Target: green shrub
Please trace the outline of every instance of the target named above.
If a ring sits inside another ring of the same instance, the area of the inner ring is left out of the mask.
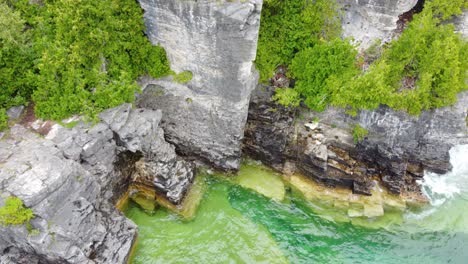
[[[325,0],[317,0],[313,1],[303,0],[265,0],[263,4],[256,62],[256,66],[260,73],[261,81],[265,82],[272,77],[276,68],[280,65],[289,65],[297,52],[313,46],[322,39],[325,40],[334,39],[340,35],[341,26],[335,1]]]
[[[305,16],[302,12],[308,8],[299,9],[300,1],[294,1],[273,12],[268,8],[264,15],[265,19],[262,23],[259,45],[259,53],[257,59],[261,71],[267,69],[270,77],[277,64],[288,64],[292,78],[296,79],[295,91],[299,94],[306,105],[313,110],[322,111],[329,105],[346,108],[350,114],[355,115],[359,109],[374,109],[383,104],[397,110],[403,110],[416,115],[423,111],[453,104],[457,99],[457,94],[468,89],[466,81],[468,77],[468,42],[459,34],[454,32],[454,26],[444,20],[461,13],[462,9],[468,7],[468,2],[463,0],[450,1],[446,0],[426,1],[423,11],[416,15],[398,39],[392,41],[379,51],[377,42],[367,52],[368,59],[374,61],[364,73],[358,66],[363,63],[354,48],[347,40],[333,39],[327,42],[318,40],[316,36],[309,37],[307,42],[291,43],[295,38],[285,38],[286,43],[282,43],[283,39],[268,42],[261,37],[269,36],[270,40],[277,36],[288,35],[277,28],[286,17]],[[294,36],[310,35],[309,27],[303,26],[291,30]],[[274,50],[277,43],[285,47],[283,51]],[[282,17],[284,10],[295,14]],[[272,58],[270,63],[263,63],[265,58]],[[325,16],[326,12],[314,15]],[[283,98],[284,94],[276,97]],[[287,99],[282,101],[288,103]],[[290,30],[287,26],[285,30]]]
[[[21,199],[15,197],[9,196],[11,197],[6,198],[4,206],[0,207],[0,224],[5,225],[19,225],[24,224],[30,221],[34,216],[33,212],[30,208],[25,208]]]
[[[450,105],[456,102],[458,93],[468,89],[466,82],[468,70],[468,45],[461,35],[454,32],[453,24],[441,23],[443,18],[448,18],[461,12],[463,1],[451,2],[439,0],[435,1],[427,1],[422,13],[415,15],[414,19],[408,26],[399,38],[391,42],[378,60],[371,66],[367,72],[337,84],[333,87],[335,96],[331,103],[335,106],[350,107],[355,110],[360,109],[374,109],[380,104],[385,104],[395,109],[404,110],[412,114],[418,115],[421,111]]]
[[[0,108],[8,109],[13,106],[24,104],[31,94],[33,89],[33,84],[29,76],[32,72],[34,55],[30,43],[30,32],[24,31],[25,23],[19,12],[15,11],[2,1],[0,1]]]
[[[323,111],[331,100],[330,82],[337,79],[341,80],[344,76],[355,75],[358,69],[355,65],[355,60],[357,53],[353,46],[347,40],[335,39],[329,42],[320,42],[311,48],[307,48],[297,53],[293,60],[290,68],[292,76],[297,79],[295,89],[304,99],[305,104],[310,108],[317,111]]]
[[[0,108],[0,132],[8,127],[8,117],[6,113],[6,110],[4,108]]]
[[[2,85],[9,85],[0,91],[0,107],[6,107],[4,102],[10,102],[8,106],[23,103],[31,97],[35,102],[36,115],[42,118],[59,120],[74,114],[93,116],[104,109],[134,100],[134,94],[140,90],[135,81],[137,77],[147,74],[157,78],[168,74],[170,70],[165,52],[161,47],[152,45],[143,33],[144,29],[142,10],[135,0],[103,0],[99,1],[89,0],[44,0],[42,4],[29,4],[27,0],[8,1],[2,0],[10,5],[1,4],[1,8],[8,11],[0,13],[0,23],[7,25],[1,27],[0,40],[2,45],[0,68],[0,78]],[[5,42],[5,37],[11,35],[22,41]],[[12,47],[5,50],[6,43]]]
[[[298,107],[300,104],[300,96],[298,92],[296,90],[288,88],[282,88],[276,90],[275,94],[272,99],[276,101],[280,104],[286,107]]]
[[[369,133],[368,130],[362,127],[358,124],[356,124],[353,129],[353,139],[356,144],[362,141],[368,134]]]

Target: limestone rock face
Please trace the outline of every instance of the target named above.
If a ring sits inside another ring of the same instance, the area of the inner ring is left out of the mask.
[[[175,152],[175,147],[165,141],[163,132],[159,125],[161,118],[161,111],[142,109],[133,109],[129,103],[101,113],[101,122],[94,125],[81,123],[70,129],[55,125],[44,139],[20,126],[12,127],[11,137],[0,142],[0,206],[6,197],[13,195],[23,200],[26,206],[31,208],[36,216],[31,222],[33,227],[38,230],[38,235],[29,235],[25,227],[0,226],[0,263],[16,263],[25,259],[38,259],[40,264],[43,259],[55,263],[126,263],[137,233],[136,226],[115,209],[112,204],[125,192],[132,181],[137,182],[155,190],[172,203],[177,205],[183,198],[193,181],[194,174],[192,165],[178,157]]]
[[[453,21],[456,27],[457,32],[459,32],[466,38],[468,38],[468,11],[466,11],[460,16],[455,18],[454,21]]]
[[[346,37],[352,37],[357,42],[361,43],[360,48],[364,49],[370,46],[376,39],[380,39],[384,42],[388,41],[393,37],[393,33],[397,28],[397,22],[400,15],[412,9],[417,4],[418,0],[338,0],[338,3],[343,6],[343,35]]]
[[[253,65],[256,55],[259,24],[262,0],[232,1],[217,1],[207,0],[195,1],[139,0],[140,4],[145,11],[144,16],[148,35],[153,44],[161,44],[165,49],[173,70],[177,72],[190,71],[194,77],[186,84],[173,83],[170,79],[158,80],[142,79],[141,84],[145,91],[141,96],[139,106],[154,109],[161,109],[163,113],[162,124],[167,140],[176,145],[179,153],[195,156],[219,168],[229,170],[238,168],[241,154],[240,145],[246,120],[250,95],[257,83],[258,77]]]
[[[329,185],[349,187],[356,193],[369,195],[372,188],[372,178],[379,177],[385,186],[391,191],[396,194],[420,191],[415,181],[422,178],[425,169],[443,174],[450,170],[449,151],[454,145],[468,144],[468,127],[466,122],[468,113],[468,92],[459,93],[458,101],[455,105],[424,112],[418,117],[384,107],[371,111],[362,111],[355,117],[348,116],[343,109],[330,108],[321,113],[301,112],[301,118],[294,119],[294,113],[274,104],[270,99],[273,92],[270,87],[259,87],[252,98],[243,149],[249,155],[281,171],[291,173],[295,168],[307,176]],[[370,132],[365,139],[357,144],[353,143],[352,128],[358,123]],[[319,120],[318,124],[312,121]]]
[[[12,195],[16,196],[23,200],[26,206],[33,210],[35,217],[31,222],[33,228],[37,230],[37,234],[29,234],[24,226],[0,226],[0,252],[3,257],[2,263],[15,263],[19,259],[44,259],[49,262],[60,263],[126,263],[132,245],[136,236],[136,226],[117,211],[104,200],[100,196],[102,189],[98,180],[78,162],[69,157],[52,141],[41,138],[19,126],[14,126],[11,132],[14,137],[2,142],[1,153],[0,182],[2,194],[0,198],[1,205],[7,196]]]

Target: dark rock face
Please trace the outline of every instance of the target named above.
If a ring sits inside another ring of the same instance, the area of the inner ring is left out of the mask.
[[[194,166],[176,155],[175,147],[165,141],[163,130],[158,126],[161,119],[161,111],[155,111],[144,109],[131,110],[131,105],[122,105],[121,107],[115,108],[102,113],[101,117],[104,122],[109,125],[117,139],[119,147],[134,153],[140,153],[142,157],[135,165],[135,171],[132,175],[132,182],[137,182],[145,185],[151,188],[154,188],[171,202],[178,205],[182,200],[193,182],[194,176]]]
[[[8,263],[20,263],[28,258],[34,263],[126,263],[137,232],[135,225],[114,208],[113,204],[126,190],[131,181],[135,181],[155,189],[175,205],[182,199],[193,181],[194,174],[192,165],[177,157],[173,146],[164,141],[163,131],[159,126],[162,112],[144,109],[133,109],[129,103],[101,113],[102,122],[94,125],[79,124],[70,130],[55,124],[45,139],[18,125],[12,128],[10,138],[0,142],[0,206],[6,197],[13,195],[23,200],[26,206],[33,210],[35,218],[30,222],[38,234],[30,235],[24,226],[0,226],[0,261]]]
[[[239,168],[241,153],[240,147],[247,116],[248,106],[251,92],[257,84],[258,77],[253,64],[256,54],[260,15],[263,0],[229,1],[218,1],[206,0],[192,1],[138,0],[145,11],[144,17],[148,36],[152,43],[159,44],[165,48],[172,69],[176,72],[190,71],[194,77],[186,84],[173,83],[170,79],[160,80],[142,79],[140,83],[144,91],[138,106],[151,109],[161,109],[163,113],[162,124],[167,140],[177,146],[178,153],[195,157],[224,170],[235,170]]]
[[[249,115],[248,122],[246,126],[243,149],[246,154],[253,156],[273,167],[281,167],[288,157],[288,145],[292,139],[290,136],[294,133],[294,111],[280,106],[266,99],[271,97],[273,93],[273,87],[259,85],[252,95],[249,111]]]
[[[291,168],[295,168],[307,176],[331,186],[344,186],[352,189],[356,193],[368,195],[372,187],[372,179],[378,177],[388,189],[395,193],[418,192],[419,188],[414,181],[422,178],[425,169],[440,173],[451,170],[448,151],[455,145],[468,143],[468,130],[466,120],[468,112],[468,92],[460,93],[457,105],[424,112],[417,118],[402,112],[394,111],[384,106],[374,111],[363,111],[356,117],[349,117],[343,110],[331,108],[321,113],[312,113],[305,111],[299,114],[303,117],[294,119],[293,112],[269,101],[274,89],[260,86],[252,97],[244,143],[244,152],[249,155],[281,171],[291,173]],[[368,136],[358,144],[353,143],[352,128],[356,123],[369,130]],[[315,123],[310,120],[320,120]]]

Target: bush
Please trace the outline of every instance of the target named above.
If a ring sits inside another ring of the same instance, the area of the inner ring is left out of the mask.
[[[8,25],[1,28],[0,39],[3,46],[0,56],[7,64],[0,64],[0,76],[3,85],[7,82],[9,86],[0,92],[0,107],[6,107],[5,102],[10,102],[8,106],[24,103],[31,95],[35,103],[36,115],[42,118],[59,120],[74,114],[93,116],[101,110],[134,100],[134,94],[140,90],[135,81],[137,77],[148,74],[155,78],[167,75],[170,69],[163,49],[158,46],[152,46],[144,34],[142,11],[137,2],[132,0],[104,0],[100,1],[88,0],[44,0],[42,5],[29,4],[28,0],[6,1],[10,6],[4,4],[0,7],[8,11],[0,13],[0,23]],[[5,36],[13,35],[22,41],[5,42]],[[10,43],[11,48],[5,49],[5,43]]]
[[[308,107],[317,111],[322,111],[329,105],[347,108],[349,113],[355,115],[359,109],[374,109],[383,104],[397,110],[403,110],[416,115],[422,111],[450,105],[456,102],[458,93],[468,89],[466,81],[468,77],[468,42],[459,34],[454,32],[454,26],[444,20],[461,13],[462,9],[468,7],[468,2],[461,0],[452,1],[444,0],[426,1],[422,13],[415,15],[413,20],[398,39],[392,41],[379,51],[373,47],[368,52],[369,57],[374,61],[364,73],[359,69],[360,59],[352,46],[345,40],[333,39],[327,42],[318,40],[314,37],[309,38],[309,42],[298,42],[303,44],[285,44],[280,42],[269,43],[274,47],[266,46],[260,47],[257,61],[262,62],[261,58],[283,58],[278,63],[286,63],[290,68],[292,77],[296,79],[296,91],[302,98]],[[267,31],[273,36],[280,31],[275,28],[281,23],[273,24],[270,20],[282,18],[272,14],[268,8],[265,14],[267,25],[263,24],[261,30]],[[286,53],[275,57],[274,46],[278,43],[285,46]],[[306,26],[297,28],[302,34],[293,30],[294,36],[310,34]],[[266,67],[260,62],[261,70],[268,69],[269,74],[277,66],[273,63]],[[303,15],[300,10],[289,7],[288,11]],[[259,38],[269,35],[264,32]],[[262,51],[264,47],[268,47],[268,51]],[[293,2],[299,6],[299,0]],[[295,41],[291,38],[284,41]],[[326,15],[325,12],[316,15]],[[288,45],[293,47],[288,51]],[[285,97],[279,94],[277,98]]]
[[[8,117],[5,109],[4,108],[0,108],[0,132],[8,127]]]
[[[358,124],[356,124],[353,129],[353,139],[356,144],[362,141],[368,134],[369,133],[368,130],[362,127]]]
[[[276,90],[275,94],[272,99],[276,101],[280,104],[286,107],[298,107],[300,104],[300,96],[298,92],[296,90],[288,88],[282,88]]]
[[[29,42],[30,38],[29,32],[24,32],[25,22],[21,17],[19,12],[15,11],[4,2],[0,2],[0,108],[8,109],[13,106],[24,104],[29,98],[33,89],[33,84],[29,77],[32,71],[34,55]],[[4,118],[0,117],[2,122]]]
[[[322,39],[325,40],[334,39],[340,35],[341,25],[338,15],[336,1],[324,0],[317,0],[313,1],[303,0],[265,0],[263,4],[256,62],[257,69],[259,70],[261,81],[265,82],[272,77],[276,68],[280,65],[289,65],[297,52],[313,46]]]
[[[20,198],[9,196],[5,201],[5,205],[0,208],[0,224],[5,225],[20,225],[29,222],[34,216],[33,212],[30,208],[25,208]]]
[[[357,68],[355,65],[355,60],[357,53],[353,46],[346,40],[335,39],[329,42],[322,42],[317,44],[311,48],[307,48],[297,53],[293,60],[290,68],[292,76],[297,79],[295,89],[305,100],[305,104],[310,108],[317,111],[323,111],[331,100],[330,82],[336,79],[341,79],[345,76],[353,75],[357,73]]]
[[[335,85],[335,96],[332,104],[344,107],[348,106],[354,109],[374,109],[380,104],[385,104],[395,109],[404,110],[417,116],[421,111],[450,105],[456,102],[458,93],[468,89],[465,81],[468,77],[468,45],[461,35],[454,33],[454,28],[452,24],[441,23],[443,18],[447,18],[460,13],[463,2],[458,0],[459,8],[454,7],[457,3],[450,3],[450,8],[446,7],[447,1],[439,0],[435,1],[428,1],[422,13],[415,15],[414,19],[398,39],[391,42],[380,58],[372,65],[367,72],[339,84],[341,88]]]

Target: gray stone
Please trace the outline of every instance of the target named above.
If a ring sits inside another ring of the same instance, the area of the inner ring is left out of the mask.
[[[145,109],[133,109],[129,103],[101,113],[102,122],[95,124],[78,123],[72,130],[55,124],[45,137],[41,137],[21,126],[17,125],[11,128],[11,137],[0,142],[0,204],[11,194],[23,200],[26,206],[33,210],[35,217],[31,222],[33,228],[38,229],[39,235],[29,235],[24,226],[0,226],[0,251],[2,263],[20,263],[26,259],[40,263],[48,262],[57,263],[126,263],[137,232],[135,225],[114,208],[113,204],[127,189],[132,180],[156,190],[174,204],[178,204],[184,197],[193,182],[194,173],[193,165],[177,156],[174,147],[164,140],[164,134],[159,125],[162,112]]]
[[[33,228],[39,230],[37,235],[29,234],[24,226],[0,226],[0,251],[5,257],[1,260],[7,263],[27,259],[32,260],[37,259],[38,263],[50,262],[57,263],[126,263],[132,245],[136,236],[136,226],[117,211],[100,197],[101,187],[92,174],[88,171],[78,162],[63,155],[63,151],[50,140],[41,138],[19,126],[13,126],[11,133],[12,137],[4,142],[11,151],[9,155],[2,156],[0,171],[0,184],[2,192],[0,204],[8,195],[15,195],[24,201],[25,205],[33,210],[35,217],[31,222]]]
[[[194,180],[194,165],[177,156],[175,151],[175,147],[165,141],[163,130],[158,126],[161,119],[161,111],[156,111],[145,109],[131,109],[131,105],[125,104],[121,106],[104,112],[100,115],[102,119],[112,130],[116,137],[117,143],[125,149],[134,153],[139,152],[142,156],[135,168],[135,172],[132,176],[132,181],[141,183],[157,190],[161,193],[171,202],[178,205],[183,199]]]
[[[455,24],[457,32],[461,33],[465,38],[468,38],[468,11],[464,11],[462,15],[454,19],[453,22]]]
[[[418,0],[360,0],[356,1],[352,0],[338,0],[338,3],[343,6],[343,33],[344,37],[352,37],[356,42],[360,43],[360,48],[364,49],[370,46],[378,39],[382,40],[382,42],[388,42],[393,38],[394,32],[397,28],[397,22],[400,15],[410,10],[417,4]]]
[[[173,83],[169,79],[159,80],[142,79],[141,84],[145,91],[140,98],[139,107],[161,109],[163,114],[162,123],[167,140],[177,146],[178,152],[199,158],[221,169],[230,170],[239,168],[241,152],[240,147],[247,115],[250,94],[257,84],[258,75],[254,69],[253,61],[255,60],[262,0],[234,1],[213,1],[209,0],[193,1],[139,0],[145,12],[144,16],[149,38],[154,44],[159,44],[165,48],[172,68],[175,72],[190,71],[194,78],[185,85]]]
[[[15,120],[19,119],[24,110],[24,106],[20,105],[22,106],[18,106],[12,107],[11,108],[7,110],[7,115],[10,120]]]

